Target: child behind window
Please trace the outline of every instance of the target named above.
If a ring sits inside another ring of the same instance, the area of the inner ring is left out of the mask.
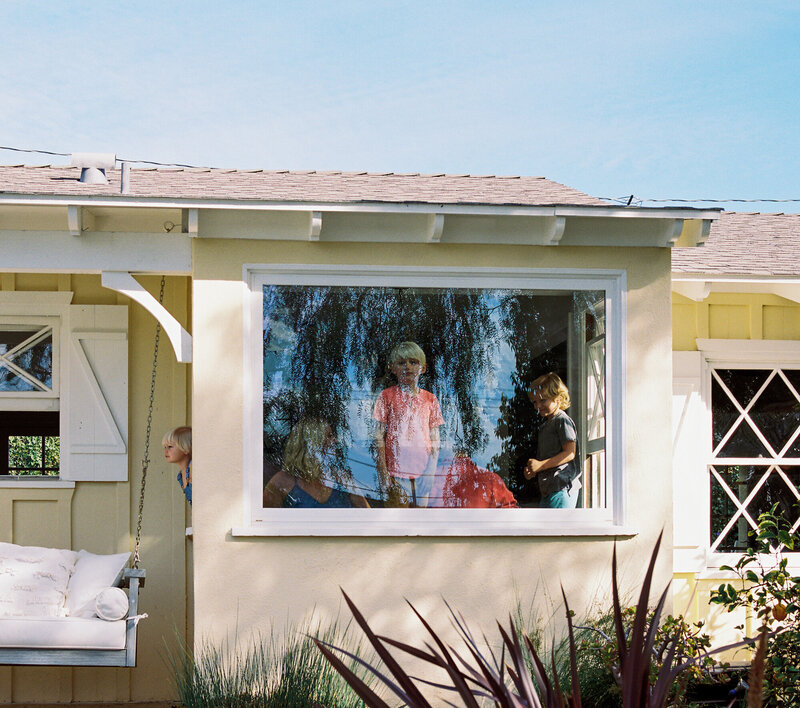
[[[541,494],[540,508],[575,508],[580,484],[577,480],[580,473],[576,458],[576,429],[574,421],[563,411],[571,405],[568,389],[557,374],[551,372],[539,377],[532,382],[529,392],[529,398],[543,421],[538,433],[537,446],[537,457],[528,460],[524,472],[526,479],[538,478]]]
[[[418,387],[419,378],[426,370],[426,359],[423,351],[415,342],[407,341],[399,344],[391,351],[389,367],[397,381],[397,385],[383,390],[376,401],[373,414],[376,425],[374,438],[376,447],[378,480],[388,506],[427,506],[428,498],[435,476],[439,450],[439,428],[444,422],[436,395]]]

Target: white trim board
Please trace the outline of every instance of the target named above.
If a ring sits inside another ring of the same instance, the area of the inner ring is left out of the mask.
[[[243,377],[244,407],[243,427],[242,524],[234,529],[234,535],[254,536],[287,535],[371,536],[390,535],[416,536],[523,535],[613,535],[628,536],[636,533],[626,525],[626,501],[624,424],[626,313],[626,274],[624,270],[576,269],[515,269],[342,266],[324,266],[244,264],[243,268],[244,348]],[[262,285],[271,284],[429,287],[433,282],[438,287],[469,288],[501,288],[543,291],[574,290],[603,290],[606,294],[607,338],[616,344],[607,348],[606,381],[613,383],[608,395],[606,460],[609,507],[600,509],[554,510],[547,509],[489,510],[451,509],[420,510],[404,509],[301,510],[264,509],[262,505],[263,477],[262,457],[263,403],[261,386],[251,383],[263,379],[262,324]],[[565,522],[554,528],[556,520]]]

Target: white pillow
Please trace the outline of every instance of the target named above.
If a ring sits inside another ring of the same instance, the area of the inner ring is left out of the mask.
[[[78,554],[70,550],[56,549],[0,543],[0,616],[21,617],[56,617],[65,616],[66,612],[65,600],[70,576],[74,569]]]
[[[106,587],[97,594],[95,606],[97,616],[101,619],[109,621],[114,621],[123,619],[127,616],[129,608],[129,601],[128,596],[122,588],[116,587]]]
[[[108,555],[97,555],[81,549],[78,554],[75,570],[69,582],[66,607],[68,616],[90,618],[95,616],[95,603],[97,595],[101,590],[112,585],[130,558],[130,552]]]

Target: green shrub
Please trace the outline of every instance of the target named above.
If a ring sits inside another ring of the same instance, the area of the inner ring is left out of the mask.
[[[363,704],[342,678],[317,650],[311,633],[325,641],[343,642],[354,655],[361,655],[361,644],[353,641],[347,628],[341,629],[337,622],[325,629],[308,623],[296,630],[288,629],[279,641],[272,631],[268,637],[255,637],[244,650],[236,650],[226,643],[219,645],[207,643],[201,645],[194,654],[184,645],[167,655],[174,674],[176,693],[184,708],[312,708],[316,703],[328,708],[360,708]],[[354,661],[351,668],[359,675],[364,675]],[[368,684],[372,678],[364,676]]]
[[[783,549],[794,552],[797,536],[790,533],[790,524],[774,505],[770,512],[759,515],[757,534],[751,534],[752,545],[733,566],[722,566],[721,569],[735,572],[740,580],[735,583],[724,583],[711,593],[711,601],[732,611],[738,608],[747,608],[759,619],[761,628],[774,633],[767,645],[764,685],[764,694],[768,705],[780,708],[800,705],[800,604],[800,577],[792,576],[788,567],[788,560],[782,553]]]

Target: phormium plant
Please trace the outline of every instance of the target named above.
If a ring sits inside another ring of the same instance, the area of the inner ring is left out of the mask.
[[[315,640],[320,650],[369,708],[390,708],[388,703],[380,696],[339,657],[343,655],[364,668],[409,708],[432,708],[434,698],[424,692],[425,688],[449,694],[450,704],[478,708],[487,701],[501,708],[578,708],[582,706],[577,669],[577,649],[571,612],[564,595],[570,659],[570,686],[562,686],[552,662],[551,679],[529,636],[517,632],[510,617],[507,630],[498,622],[501,645],[500,653],[476,642],[465,620],[448,606],[451,618],[464,646],[460,651],[445,642],[409,602],[431,640],[419,648],[375,633],[352,600],[343,593],[355,619],[383,663],[383,668],[372,665],[348,651],[320,639]],[[673,636],[662,637],[659,651],[660,663],[653,676],[654,649],[667,590],[662,593],[652,613],[649,609],[649,598],[656,560],[661,541],[660,535],[651,556],[630,626],[626,626],[617,580],[617,557],[615,545],[612,561],[613,622],[616,641],[612,669],[625,708],[662,708],[666,705],[674,682],[681,673],[697,663],[694,657],[685,660],[679,651],[679,640]],[[439,683],[412,677],[391,652],[390,648],[434,666],[444,674]]]

